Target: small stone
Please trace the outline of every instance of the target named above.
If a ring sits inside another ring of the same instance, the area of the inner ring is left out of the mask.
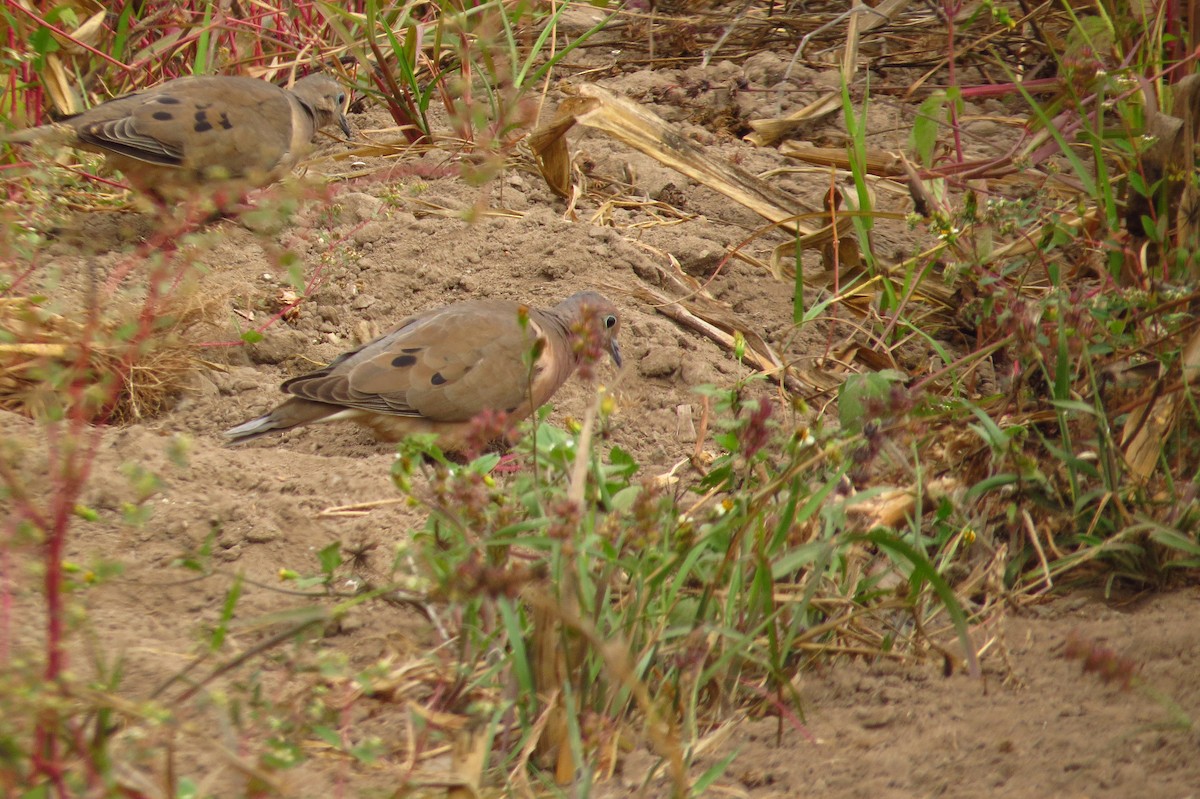
[[[614,243],[619,237],[616,231],[610,227],[602,227],[594,226],[586,229],[586,232],[589,238],[596,239],[604,243]]]
[[[252,362],[263,364],[278,364],[300,352],[304,351],[308,344],[308,337],[300,331],[285,329],[276,331],[268,331],[262,340],[246,346],[246,353]]]
[[[726,249],[718,243],[693,235],[681,235],[673,244],[673,252],[685,272],[691,275],[702,276],[707,276],[713,273],[726,255]]]
[[[644,377],[666,377],[671,375],[679,368],[678,355],[674,351],[651,349],[638,363],[638,373]]]
[[[880,708],[858,708],[854,714],[856,719],[864,729],[878,729],[890,726],[896,721],[896,713],[890,706]]]
[[[387,230],[387,226],[383,222],[377,221],[372,221],[364,224],[352,234],[351,238],[356,244],[363,245],[376,242],[384,236]]]
[[[381,335],[381,331],[377,322],[364,320],[359,320],[355,323],[354,330],[354,338],[360,344],[365,344],[373,340]]]
[[[337,202],[349,219],[358,222],[363,222],[377,218],[381,212],[383,204],[381,200],[371,195],[360,192],[346,192],[338,196]]]
[[[197,372],[193,376],[191,390],[197,395],[201,397],[216,397],[220,394],[217,384],[206,374]]]
[[[277,540],[281,537],[281,533],[277,530],[261,529],[251,529],[242,536],[242,540],[247,543],[256,544],[268,543]]]

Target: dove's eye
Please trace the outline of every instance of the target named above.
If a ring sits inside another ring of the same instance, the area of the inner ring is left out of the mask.
[[[610,314],[604,318],[604,322],[606,329],[611,329],[615,327],[617,323],[617,319],[615,315]]]
[[[339,107],[340,106],[344,105],[346,98],[346,94],[342,93],[338,95],[337,94],[336,103]]]

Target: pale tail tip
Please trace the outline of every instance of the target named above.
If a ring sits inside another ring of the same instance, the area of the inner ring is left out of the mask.
[[[253,419],[224,431],[222,435],[228,439],[228,444],[240,443],[274,431],[277,427],[269,415]]]

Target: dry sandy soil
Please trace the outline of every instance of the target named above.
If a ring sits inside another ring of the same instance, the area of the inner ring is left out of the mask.
[[[235,449],[224,446],[219,432],[277,403],[279,381],[312,368],[411,312],[468,298],[497,297],[548,305],[580,289],[597,288],[612,297],[623,313],[626,366],[620,375],[603,366],[599,378],[618,392],[618,409],[610,440],[634,454],[646,475],[665,472],[695,447],[677,408],[699,415],[694,386],[728,386],[749,373],[725,349],[670,322],[627,290],[677,259],[686,274],[712,279],[709,290],[786,359],[815,369],[848,330],[815,323],[796,335],[791,326],[791,285],[739,260],[721,258],[763,224],[755,215],[648,158],[600,136],[574,134],[571,145],[596,187],[631,176],[641,203],[606,210],[596,193],[585,194],[572,215],[532,169],[510,169],[482,188],[466,185],[446,152],[320,163],[313,169],[339,176],[331,209],[312,204],[272,240],[298,254],[308,276],[320,275],[320,285],[292,319],[273,325],[255,346],[207,349],[185,393],[163,414],[105,432],[84,502],[100,515],[74,527],[68,558],[86,564],[103,559],[123,564],[123,573],[85,592],[88,619],[74,639],[74,669],[88,675],[94,651],[125,654],[120,694],[142,699],[195,655],[199,631],[215,622],[234,571],[249,577],[237,614],[244,619],[297,607],[297,598],[277,592],[279,569],[316,572],[315,553],[332,542],[372,542],[385,554],[422,519],[398,504],[355,518],[322,516],[329,507],[397,497],[388,475],[393,450],[349,425],[301,429]],[[740,753],[712,794],[757,797],[1200,797],[1200,733],[1170,723],[1172,702],[1191,719],[1200,718],[1200,594],[1193,588],[1118,602],[1080,593],[1011,611],[1001,624],[1003,638],[984,656],[985,680],[941,675],[940,664],[830,660],[802,678],[803,725],[751,718],[732,724],[698,769],[730,750]],[[605,69],[589,77],[661,115],[711,154],[756,173],[794,165],[773,149],[757,150],[740,139],[746,120],[798,108],[832,85],[832,73],[800,67],[781,85],[788,54],[766,52],[702,69]],[[203,257],[202,290],[226,299],[209,335],[211,341],[236,340],[239,330],[268,320],[263,308],[288,284],[258,235],[228,220],[214,226],[219,241]],[[61,274],[64,298],[86,283],[78,275],[109,275],[154,222],[133,211],[82,213],[42,253],[44,275]],[[358,664],[405,656],[437,640],[422,614],[385,604],[358,609],[327,644]],[[366,778],[318,759],[284,784],[287,795],[386,795],[392,763],[385,757]],[[1102,682],[1063,655],[1072,632],[1101,642],[1138,663],[1140,677],[1132,691]],[[664,796],[649,755],[637,746],[599,796]],[[163,480],[144,525],[124,525],[120,509],[135,496],[123,464],[141,464]],[[902,147],[912,112],[881,98],[870,111],[871,145]],[[2,414],[0,433],[24,446],[27,474],[45,466],[37,426],[20,416]],[[198,582],[170,564],[212,535],[221,574]],[[774,175],[773,184],[816,208],[830,180],[825,172]],[[994,118],[1012,111],[991,105],[970,108],[972,147],[1004,146]],[[593,387],[574,379],[554,399],[554,422],[583,413]],[[878,231],[880,252],[909,254],[921,240],[899,225]],[[369,108],[351,119],[369,138],[395,140],[378,110]],[[809,141],[841,145],[840,114],[798,133]],[[383,705],[371,711],[376,729],[402,734],[405,709]],[[880,205],[903,214],[910,206],[901,192],[881,192]],[[167,455],[179,435],[188,438],[187,466],[176,465]],[[252,647],[262,636],[251,629],[233,633],[233,652]],[[749,244],[748,252],[762,259],[781,238],[768,235]],[[19,602],[37,619],[30,582]],[[682,212],[666,214],[654,199]]]

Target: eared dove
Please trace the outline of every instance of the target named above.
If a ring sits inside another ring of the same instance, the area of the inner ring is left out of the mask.
[[[547,309],[529,309],[513,301],[482,300],[457,303],[410,316],[388,333],[334,360],[325,368],[284,382],[281,390],[293,396],[267,414],[227,430],[224,435],[236,442],[309,423],[348,420],[370,427],[381,440],[396,441],[413,432],[435,433],[443,451],[458,451],[473,445],[479,428],[471,420],[490,411],[504,414],[509,423],[526,417],[548,400],[580,364],[608,353],[619,368],[621,361],[617,340],[620,319],[614,306],[597,292],[581,292]]]
[[[69,145],[104,155],[109,165],[121,171],[132,186],[163,205],[188,199],[200,191],[242,192],[274,182],[288,173],[310,151],[316,132],[336,122],[348,137],[352,133],[343,112],[346,92],[333,80],[320,73],[298,79],[291,91],[255,78],[232,76],[193,76],[171,80],[141,92],[114,99],[58,123],[20,131],[3,138],[11,142],[64,141]]]

